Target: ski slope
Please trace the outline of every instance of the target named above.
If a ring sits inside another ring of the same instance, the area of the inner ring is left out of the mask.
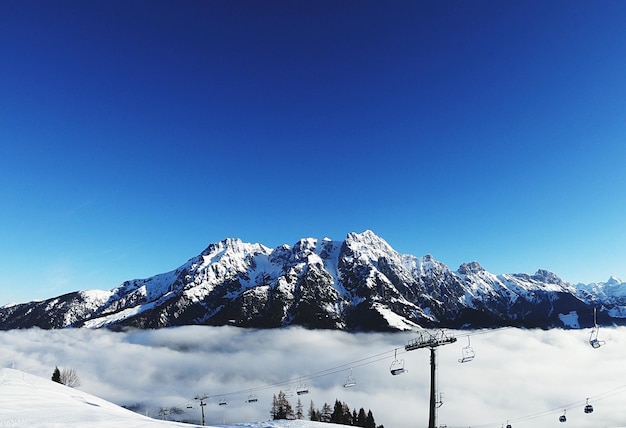
[[[191,428],[201,426],[191,424],[171,422],[150,418],[126,409],[82,391],[36,376],[8,368],[1,368],[0,373],[0,427],[59,428],[57,427],[71,428],[75,427],[106,428],[121,426],[128,428],[186,427]],[[339,427],[339,425],[298,420],[296,421],[280,421],[258,422],[216,426],[222,428],[318,428],[322,427],[326,428]]]

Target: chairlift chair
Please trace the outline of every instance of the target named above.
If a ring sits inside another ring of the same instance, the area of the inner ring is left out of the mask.
[[[303,383],[301,384],[300,384],[296,391],[296,394],[299,395],[304,395],[309,393],[309,389],[307,385]]]
[[[391,364],[390,367],[390,373],[393,375],[399,375],[404,373],[408,371],[405,369],[404,360],[402,359],[397,360],[397,348],[394,353],[394,359]]]
[[[591,346],[595,349],[597,349],[601,347],[601,346],[605,344],[605,342],[600,340],[597,338],[598,332],[597,328],[593,328],[595,329],[591,332],[591,334],[589,342]]]
[[[250,394],[246,400],[246,403],[254,403],[258,402],[258,396],[255,394]]]
[[[584,413],[592,413],[593,411],[593,407],[590,403],[589,405],[589,399],[587,399],[586,402],[586,404],[584,408]]]
[[[594,326],[590,334],[589,344],[595,349],[597,349],[604,345],[606,342],[598,339],[599,327],[597,323],[596,308],[594,308]]]
[[[465,363],[473,360],[475,356],[475,353],[473,349],[470,345],[470,338],[468,335],[468,345],[462,349],[462,357],[457,360],[461,363]]]
[[[566,416],[566,411],[565,409],[563,416],[562,414],[559,418],[559,422],[565,422],[567,421]]]
[[[352,373],[352,369],[350,369],[350,373],[345,379],[343,385],[344,388],[348,388],[356,386],[356,380],[353,375]]]
[[[227,400],[225,399],[220,399],[218,403],[220,407],[221,406],[227,405],[229,404]]]

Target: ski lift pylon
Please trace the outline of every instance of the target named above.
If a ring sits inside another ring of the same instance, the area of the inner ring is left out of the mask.
[[[404,361],[403,359],[398,360],[397,357],[397,349],[395,349],[394,355],[394,359],[391,364],[390,367],[390,373],[393,375],[398,375],[407,372],[405,368]]]
[[[461,363],[464,363],[469,362],[473,360],[475,356],[475,353],[473,349],[470,345],[470,338],[468,335],[468,342],[467,346],[462,349],[462,357],[457,360]]]

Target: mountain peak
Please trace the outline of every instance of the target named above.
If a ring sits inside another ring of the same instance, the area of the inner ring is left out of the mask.
[[[218,252],[224,251],[228,248],[236,248],[243,244],[242,240],[238,238],[227,238],[217,242],[209,244],[207,248],[200,254],[204,256],[212,255]]]
[[[533,279],[541,281],[550,284],[562,285],[564,282],[560,277],[553,273],[544,269],[540,269],[533,275]]]
[[[381,243],[387,246],[389,245],[386,242],[372,231],[370,230],[366,230],[362,233],[352,232],[348,233],[346,240],[349,241],[356,241],[361,242],[368,245],[380,245]]]
[[[362,233],[358,233],[352,232],[347,235],[345,242],[345,244],[357,253],[361,254],[368,255],[372,258],[377,258],[382,255],[393,254],[397,252],[385,241],[370,230],[367,230]]]
[[[607,280],[606,285],[617,285],[622,284],[622,280],[615,276],[609,276],[611,277]]]
[[[218,242],[211,244],[199,255],[213,257],[220,254],[227,253],[243,253],[248,252],[257,253],[261,252],[264,253],[268,253],[270,249],[261,244],[245,243],[239,238],[227,238]]]
[[[478,273],[486,270],[476,261],[473,261],[469,263],[464,263],[459,267],[458,272],[462,274]]]

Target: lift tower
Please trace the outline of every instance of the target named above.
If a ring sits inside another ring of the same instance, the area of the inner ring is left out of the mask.
[[[430,361],[431,371],[430,394],[430,400],[429,423],[428,428],[436,428],[436,410],[437,406],[436,393],[436,349],[437,347],[456,342],[456,338],[447,334],[442,330],[441,330],[433,334],[425,332],[420,332],[418,338],[408,341],[405,346],[405,350],[408,351],[425,348],[430,348]]]

